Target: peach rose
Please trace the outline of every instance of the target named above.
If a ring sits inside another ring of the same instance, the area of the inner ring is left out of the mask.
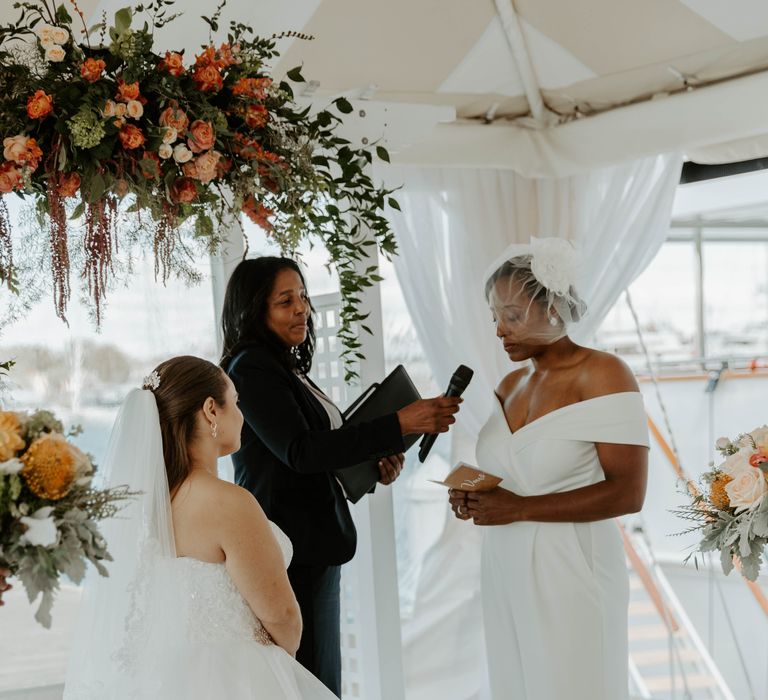
[[[197,178],[203,183],[207,183],[216,178],[218,174],[217,166],[222,154],[214,150],[211,150],[199,156],[195,159]]]
[[[186,163],[193,158],[193,153],[185,144],[181,143],[175,146],[173,150],[173,157],[176,162],[181,164]]]
[[[166,143],[162,143],[158,150],[158,154],[161,159],[167,159],[173,156],[173,149],[171,145]]]
[[[126,106],[126,110],[127,116],[133,119],[139,119],[143,115],[144,111],[143,105],[140,101],[136,100],[130,100]]]
[[[187,177],[181,177],[176,180],[171,187],[170,193],[173,201],[180,203],[191,203],[197,196],[197,188],[193,180]]]
[[[196,163],[193,159],[183,164],[182,171],[185,177],[192,179],[198,179],[198,175]]]
[[[111,117],[116,116],[116,108],[117,106],[115,102],[111,100],[107,100],[103,109],[102,110],[102,115],[107,118]]]
[[[185,69],[183,65],[183,57],[181,53],[167,51],[164,58],[158,65],[158,69],[167,71],[171,75],[178,77],[185,73]]]
[[[46,60],[50,62],[61,62],[65,59],[66,54],[65,50],[59,45],[53,44],[46,49],[45,56]]]
[[[134,82],[127,85],[122,78],[118,80],[118,90],[116,96],[117,101],[126,103],[132,100],[136,100],[140,98],[139,82]]]
[[[118,118],[122,118],[126,116],[127,112],[127,105],[124,103],[115,103],[115,114]]]
[[[14,163],[10,162],[5,162],[0,167],[0,193],[9,193],[19,188],[22,180],[22,174],[20,169],[16,167]]]
[[[93,83],[99,80],[106,67],[106,63],[100,59],[87,58],[81,66],[81,75],[88,82]]]
[[[48,95],[42,90],[37,90],[33,95],[28,98],[27,103],[27,114],[32,119],[45,119],[53,110],[53,104],[52,97]]]
[[[196,68],[193,75],[193,79],[198,89],[202,91],[219,91],[223,86],[223,81],[219,69],[214,65],[206,65]]]
[[[189,129],[190,135],[187,141],[189,148],[195,153],[199,153],[209,150],[215,143],[216,134],[211,123],[201,120],[195,120],[191,125]]]
[[[20,158],[26,151],[29,138],[23,135],[15,135],[17,136],[7,137],[3,140],[4,149],[3,154],[5,160],[16,162],[20,162]]]
[[[170,106],[164,109],[159,118],[160,125],[174,128],[179,133],[183,133],[189,124],[188,118],[185,112],[179,108],[177,104],[172,102]]]
[[[139,128],[131,124],[126,124],[119,130],[118,137],[124,149],[128,150],[132,150],[143,146],[145,142],[145,136]]]
[[[57,191],[60,196],[65,197],[71,197],[75,195],[79,189],[81,181],[80,175],[76,172],[60,173],[57,183]]]

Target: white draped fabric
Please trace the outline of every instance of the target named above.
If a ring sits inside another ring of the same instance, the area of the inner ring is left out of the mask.
[[[447,380],[460,362],[472,366],[476,375],[466,393],[458,424],[473,442],[491,410],[490,395],[500,378],[509,371],[509,362],[498,343],[482,291],[482,274],[510,243],[528,241],[531,235],[565,237],[577,243],[584,262],[577,288],[589,307],[588,315],[573,335],[577,341],[587,342],[624,289],[644,270],[666,238],[675,189],[683,158],[669,153],[570,177],[529,179],[507,170],[431,169],[389,166],[382,174],[390,185],[403,184],[398,196],[403,211],[392,216],[400,250],[394,265],[417,332],[438,383]],[[449,518],[443,533],[427,553],[417,591],[413,618],[404,625],[404,656],[409,697],[419,700],[444,697],[447,689],[458,699],[478,697],[483,683],[479,594],[479,528]],[[426,674],[423,669],[439,665],[441,672]]]

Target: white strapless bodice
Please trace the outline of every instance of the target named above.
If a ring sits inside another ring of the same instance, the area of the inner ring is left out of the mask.
[[[179,557],[174,560],[172,565],[176,570],[176,579],[179,583],[183,619],[186,632],[186,639],[191,642],[228,642],[237,640],[266,642],[268,635],[229,575],[225,563],[211,563],[187,557]],[[270,523],[281,549],[287,567],[292,557],[292,546],[290,540],[274,523]]]

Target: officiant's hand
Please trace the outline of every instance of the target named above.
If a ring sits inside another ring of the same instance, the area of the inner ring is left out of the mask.
[[[4,605],[2,598],[2,594],[6,591],[12,588],[12,586],[6,582],[6,577],[10,576],[10,572],[8,569],[0,567],[0,605]]]
[[[511,523],[521,520],[521,511],[524,498],[510,491],[499,487],[487,491],[466,493],[468,517],[471,517],[475,525],[502,525]]]
[[[380,475],[379,483],[386,485],[393,483],[397,478],[401,472],[404,464],[404,454],[400,453],[383,458],[378,462],[378,466]]]
[[[423,399],[415,401],[397,412],[402,434],[430,434],[447,432],[451,424],[455,423],[455,415],[459,410],[459,405],[463,402],[462,398],[441,396],[431,399]]]

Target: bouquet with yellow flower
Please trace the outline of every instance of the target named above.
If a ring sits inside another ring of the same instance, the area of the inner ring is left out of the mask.
[[[0,411],[0,568],[9,569],[25,586],[30,602],[42,595],[35,618],[46,627],[50,627],[53,598],[62,573],[78,584],[84,577],[87,561],[91,561],[102,576],[108,574],[103,562],[111,560],[105,541],[100,534],[95,521],[115,515],[119,508],[119,502],[133,495],[124,487],[101,490],[92,487],[94,466],[90,458],[69,440],[78,432],[74,429],[65,436],[63,425],[48,411],[41,410],[31,413]]]
[[[702,536],[697,552],[719,551],[723,570],[727,575],[734,567],[734,561],[740,565],[741,573],[753,582],[758,576],[764,551],[768,542],[768,443],[768,425],[739,436],[735,441],[722,436],[715,445],[725,460],[702,476],[702,490],[694,496],[693,503],[678,510],[678,515],[698,523],[689,531],[700,531]]]

